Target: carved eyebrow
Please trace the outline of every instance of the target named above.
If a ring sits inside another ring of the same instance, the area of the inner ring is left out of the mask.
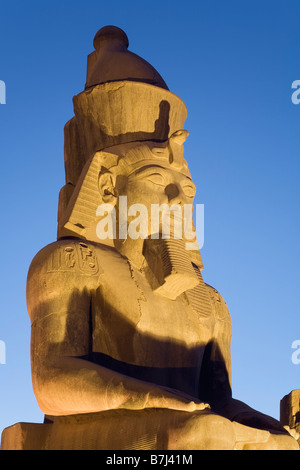
[[[168,172],[168,169],[160,165],[150,164],[152,165],[146,165],[134,171],[129,175],[128,176],[129,178],[133,176],[141,175],[144,173],[147,175],[154,174],[156,168],[163,171],[164,173]],[[196,187],[194,183],[190,177],[186,175],[184,175],[184,179],[185,181],[181,183],[184,186],[191,185],[196,193]]]
[[[138,175],[142,173],[150,173],[152,169],[152,173],[156,172],[155,171],[155,168],[162,170],[165,172],[168,170],[159,165],[155,165],[151,164],[152,165],[147,165],[143,167],[138,169],[129,175],[129,177]]]

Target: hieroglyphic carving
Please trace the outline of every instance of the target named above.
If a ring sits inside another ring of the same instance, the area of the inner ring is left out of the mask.
[[[87,275],[94,275],[99,273],[99,263],[94,248],[90,245],[84,242],[68,242],[67,246],[65,243],[58,246],[54,252],[51,255],[48,261],[48,266],[47,271],[50,272],[63,271],[68,272],[72,271]]]

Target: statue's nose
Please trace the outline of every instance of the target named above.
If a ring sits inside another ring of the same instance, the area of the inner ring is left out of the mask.
[[[165,189],[165,194],[167,195],[169,203],[171,200],[173,203],[175,199],[179,199],[180,194],[180,190],[177,184],[172,183],[168,185],[167,185]]]

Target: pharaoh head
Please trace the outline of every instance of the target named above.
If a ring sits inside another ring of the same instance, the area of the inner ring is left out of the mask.
[[[128,42],[126,35],[119,28],[107,27],[97,33],[94,43],[96,50],[89,56],[86,89],[73,99],[75,117],[65,126],[65,152],[66,186],[61,190],[58,226],[58,237],[75,236],[113,247],[141,267],[145,259],[153,259],[153,252],[160,253],[168,247],[170,253],[180,250],[184,242],[195,242],[195,234],[192,229],[192,206],[195,189],[184,155],[184,143],[189,133],[183,129],[187,113],[183,101],[168,90],[166,84],[150,64],[127,50]],[[198,250],[192,249],[188,253],[182,248],[188,266]],[[116,60],[118,64],[118,75],[116,75]],[[198,255],[197,264],[201,264]],[[156,278],[165,276],[157,274]]]

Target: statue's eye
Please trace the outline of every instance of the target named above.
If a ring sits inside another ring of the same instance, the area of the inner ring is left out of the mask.
[[[185,185],[184,184],[183,188],[182,188],[185,195],[190,198],[194,198],[196,191],[195,187],[193,185],[189,184]]]
[[[152,173],[148,175],[147,174],[146,180],[151,182],[154,184],[158,185],[165,186],[165,180],[163,176],[159,173]]]

